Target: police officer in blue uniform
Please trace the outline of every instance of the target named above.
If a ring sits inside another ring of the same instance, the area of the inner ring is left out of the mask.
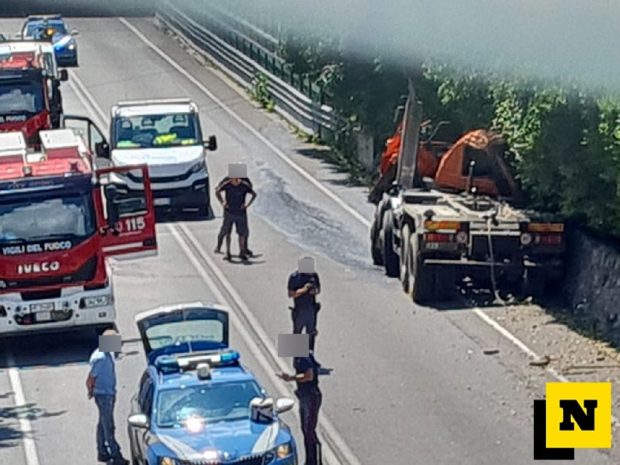
[[[317,316],[320,309],[320,304],[315,300],[321,289],[319,275],[315,272],[307,273],[297,270],[290,275],[288,281],[288,293],[289,297],[294,299],[294,306],[292,307],[293,333],[300,334],[304,328],[309,335],[309,349],[314,352],[315,342],[315,338],[318,333],[317,326]],[[309,260],[309,257],[304,258]]]
[[[294,381],[298,384],[295,393],[299,401],[299,411],[301,422],[301,427],[304,438],[305,454],[306,458],[305,465],[322,465],[321,444],[316,433],[319,412],[322,402],[322,394],[319,388],[319,381],[318,381],[320,365],[316,361],[312,352],[310,352],[307,357],[295,357],[293,361],[295,374],[282,373],[278,376],[285,381]]]

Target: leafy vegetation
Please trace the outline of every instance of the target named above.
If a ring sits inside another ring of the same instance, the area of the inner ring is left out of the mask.
[[[484,127],[499,131],[511,146],[513,158],[509,160],[532,206],[546,211],[561,212],[582,221],[593,229],[620,236],[620,97],[587,92],[574,86],[535,82],[512,76],[508,77],[480,69],[455,69],[445,64],[432,61],[418,62],[406,69],[403,63],[389,63],[382,59],[379,50],[366,50],[363,57],[346,48],[346,37],[328,36],[324,34],[302,35],[281,25],[268,31],[281,39],[279,55],[292,65],[293,71],[307,75],[324,89],[329,104],[345,117],[334,143],[341,154],[352,155],[355,148],[355,131],[363,130],[375,138],[375,153],[379,154],[386,138],[392,134],[396,125],[395,112],[404,102],[407,90],[407,78],[413,75],[418,96],[423,104],[425,117],[435,121],[450,121],[450,137],[454,139],[467,130]],[[259,80],[256,86],[259,101],[266,101]]]

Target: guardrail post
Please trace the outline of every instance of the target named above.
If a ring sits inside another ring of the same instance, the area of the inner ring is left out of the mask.
[[[357,148],[356,152],[358,160],[367,171],[370,172],[374,169],[374,140],[372,136],[364,131],[356,132]]]

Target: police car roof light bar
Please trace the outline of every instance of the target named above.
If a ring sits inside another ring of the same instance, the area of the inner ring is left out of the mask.
[[[240,358],[240,353],[234,350],[227,349],[226,351],[195,353],[191,355],[162,355],[155,360],[155,366],[161,373],[172,373],[182,371],[187,371],[196,369],[201,364],[207,364],[211,367],[229,366],[237,364]]]

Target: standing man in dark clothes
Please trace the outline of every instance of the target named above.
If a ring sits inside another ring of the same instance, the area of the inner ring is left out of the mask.
[[[279,374],[280,378],[286,381],[296,381],[297,385],[297,389],[295,393],[299,401],[299,410],[302,432],[304,437],[305,453],[306,460],[304,465],[317,465],[322,464],[321,448],[321,444],[316,433],[319,412],[322,402],[322,394],[318,385],[319,370],[320,366],[315,360],[312,352],[310,352],[307,357],[295,357],[293,363],[295,371],[295,375],[284,373]]]
[[[298,270],[294,272],[289,276],[288,283],[288,293],[289,297],[294,299],[294,305],[292,309],[293,329],[293,333],[298,334],[305,328],[310,340],[309,343],[311,351],[314,351],[315,342],[315,338],[318,333],[317,326],[317,315],[321,305],[316,301],[316,297],[320,292],[320,282],[318,274],[314,271],[314,259],[311,257],[302,257],[298,263]]]
[[[224,227],[224,223],[222,223],[222,226],[218,234],[217,243],[215,250],[216,253],[220,253],[221,247],[226,236],[230,242],[230,231],[227,235]],[[249,248],[249,229],[250,228],[246,229],[245,244],[245,253],[251,258],[254,254]],[[231,178],[227,176],[220,183],[216,188],[216,190],[220,188],[223,184],[229,182]],[[243,182],[249,185],[253,189],[252,183],[249,178],[245,177],[246,178],[241,178]]]
[[[248,228],[247,209],[253,202],[257,196],[250,184],[242,179],[247,177],[247,169],[245,164],[231,164],[229,167],[229,173],[228,180],[223,180],[218,186],[215,193],[218,200],[222,204],[224,211],[222,228],[218,237],[218,245],[215,252],[219,253],[221,245],[221,238],[226,238],[226,259],[231,261],[230,242],[230,237],[233,224],[239,237],[239,257],[244,261],[248,259],[246,240],[248,233]],[[246,198],[249,193],[251,199],[246,204]],[[222,199],[222,193],[225,193],[226,199]]]

